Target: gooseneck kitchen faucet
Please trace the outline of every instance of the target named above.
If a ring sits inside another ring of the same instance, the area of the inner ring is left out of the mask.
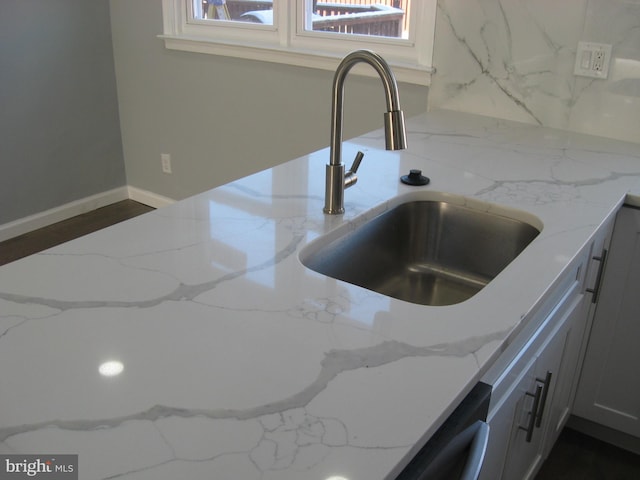
[[[386,99],[387,111],[384,116],[386,150],[397,150],[406,148],[406,137],[403,113],[400,108],[399,98],[396,80],[387,62],[377,53],[367,50],[357,50],[347,55],[337,67],[333,81],[330,156],[330,160],[326,167],[325,204],[323,211],[328,214],[344,214],[344,190],[357,182],[356,172],[364,155],[362,151],[358,153],[350,169],[346,172],[341,156],[343,130],[342,132],[344,93],[344,83],[347,75],[353,66],[361,62],[369,64],[377,71],[383,84]]]

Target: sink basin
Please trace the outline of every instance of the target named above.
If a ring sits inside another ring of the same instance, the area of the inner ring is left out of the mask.
[[[529,222],[514,217],[529,218],[530,214],[515,215],[511,210],[508,216],[494,206],[473,200],[473,208],[462,204],[466,201],[424,200],[409,200],[394,207],[369,220],[357,222],[358,226],[347,225],[310,243],[301,251],[300,260],[308,268],[324,275],[372,290],[391,297],[422,305],[452,305],[468,299],[481,290],[524,250],[527,245],[540,233],[541,223],[533,221]],[[540,228],[533,227],[532,222],[540,224]]]

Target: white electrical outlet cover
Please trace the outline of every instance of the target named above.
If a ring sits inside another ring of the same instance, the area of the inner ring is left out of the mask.
[[[579,42],[576,57],[574,71],[574,75],[603,79],[608,77],[609,66],[612,53],[612,45],[589,42]]]

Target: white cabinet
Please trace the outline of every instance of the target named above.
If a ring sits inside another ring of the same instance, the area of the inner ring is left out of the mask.
[[[574,329],[583,313],[583,297],[579,296],[573,298],[560,318],[554,318],[554,329],[538,351],[534,367],[534,378],[530,380],[526,394],[520,400],[516,407],[505,465],[502,475],[503,479],[525,480],[534,478],[556,439],[566,420],[570,391],[567,387],[567,381],[570,387],[577,357],[567,347],[575,333],[581,333]]]
[[[582,297],[575,300],[575,304],[567,314],[563,327],[557,331],[554,340],[547,348],[548,362],[551,366],[556,359],[556,355],[561,355],[560,366],[553,380],[553,386],[554,390],[551,402],[547,410],[547,429],[544,434],[544,441],[541,452],[541,460],[547,457],[570,416],[578,379],[576,373],[579,369],[579,364],[582,358],[580,354],[587,322],[588,306],[586,298]],[[548,366],[549,370],[537,371],[538,377],[545,375],[552,370]]]
[[[499,402],[489,413],[487,420],[490,427],[489,436],[489,441],[480,477],[481,480],[496,480],[501,479],[507,452],[512,434],[512,427],[516,411],[521,411],[528,392],[535,380],[534,374],[535,362],[535,357],[531,357],[519,367],[521,371]]]
[[[569,400],[567,391],[562,388],[567,376],[572,373],[568,371],[569,363],[575,367],[574,359],[565,354],[565,349],[573,329],[573,325],[583,313],[582,306],[582,295],[569,298],[566,305],[549,319],[551,331],[547,333],[544,341],[535,352],[534,361],[517,391],[519,395],[513,412],[505,411],[495,414],[495,417],[511,413],[511,423],[507,451],[502,475],[493,478],[520,480],[533,478],[541,465],[548,450],[547,446],[555,442],[560,425],[562,414]]]
[[[637,371],[640,360],[640,209],[624,207],[618,213],[594,318],[574,407],[574,414],[597,423],[640,438],[640,376]]]
[[[480,478],[484,480],[521,480],[534,477],[567,418],[571,403],[572,381],[578,359],[585,315],[585,298],[582,291],[582,262],[576,267],[569,272],[559,288],[560,299],[551,297],[553,301],[549,307],[543,308],[542,321],[533,334],[528,334],[524,345],[507,366],[503,368],[499,363],[482,380],[493,385],[492,401],[487,420],[490,426],[490,436],[484,463]],[[578,340],[573,341],[574,334]]]
[[[482,380],[494,387],[487,421],[491,427],[489,441],[480,480],[522,480],[534,478],[571,414],[578,383],[578,375],[586,347],[587,332],[593,315],[592,299],[602,272],[600,256],[610,237],[613,221],[609,221],[603,224],[591,241],[576,258],[565,272],[536,314]]]

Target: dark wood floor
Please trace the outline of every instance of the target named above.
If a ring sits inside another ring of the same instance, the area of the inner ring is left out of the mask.
[[[0,243],[0,266],[76,238],[101,229],[147,212],[153,210],[153,208],[131,200],[125,200],[54,224],[5,241]]]
[[[640,457],[570,429],[565,429],[535,480],[640,480]],[[0,243],[0,266],[7,263],[122,221],[153,210],[152,208],[133,201],[127,200],[105,207]]]
[[[640,480],[640,456],[578,432],[565,427],[558,440],[535,480]]]

